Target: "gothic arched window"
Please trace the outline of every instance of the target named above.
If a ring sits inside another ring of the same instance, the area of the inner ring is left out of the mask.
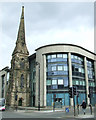
[[[24,75],[22,73],[21,77],[21,81],[20,86],[22,89],[24,86]]]

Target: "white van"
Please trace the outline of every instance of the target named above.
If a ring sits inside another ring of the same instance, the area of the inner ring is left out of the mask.
[[[0,98],[0,111],[5,111],[5,98]]]

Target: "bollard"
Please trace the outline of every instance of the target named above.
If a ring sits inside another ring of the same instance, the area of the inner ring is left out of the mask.
[[[79,116],[79,103],[77,106],[78,114]]]
[[[93,105],[89,104],[91,114],[92,116],[92,106]]]

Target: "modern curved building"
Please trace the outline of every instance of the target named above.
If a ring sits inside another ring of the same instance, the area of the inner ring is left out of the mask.
[[[29,59],[30,74],[30,78],[31,84],[30,82],[31,92],[31,105],[34,106],[38,106],[39,101],[40,102],[40,106],[44,107],[45,106],[53,106],[54,98],[55,95],[55,102],[61,103],[63,107],[64,106],[69,106],[69,105],[73,106],[73,98],[70,98],[69,95],[69,87],[75,86],[77,89],[78,98],[76,98],[77,96],[74,97],[75,101],[75,103],[81,104],[84,99],[89,105],[90,103],[95,106],[96,100],[96,93],[95,89],[96,89],[95,85],[96,79],[96,54],[93,53],[79,46],[70,44],[50,44],[52,45],[48,45],[40,47],[37,50],[36,48],[36,53],[30,56]],[[90,95],[92,97],[87,97]]]

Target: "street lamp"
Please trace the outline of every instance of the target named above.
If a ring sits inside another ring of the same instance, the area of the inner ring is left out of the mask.
[[[38,77],[39,75],[38,80],[38,111],[40,111],[40,63],[39,62],[35,62],[37,63],[35,64],[39,66],[39,72]]]

